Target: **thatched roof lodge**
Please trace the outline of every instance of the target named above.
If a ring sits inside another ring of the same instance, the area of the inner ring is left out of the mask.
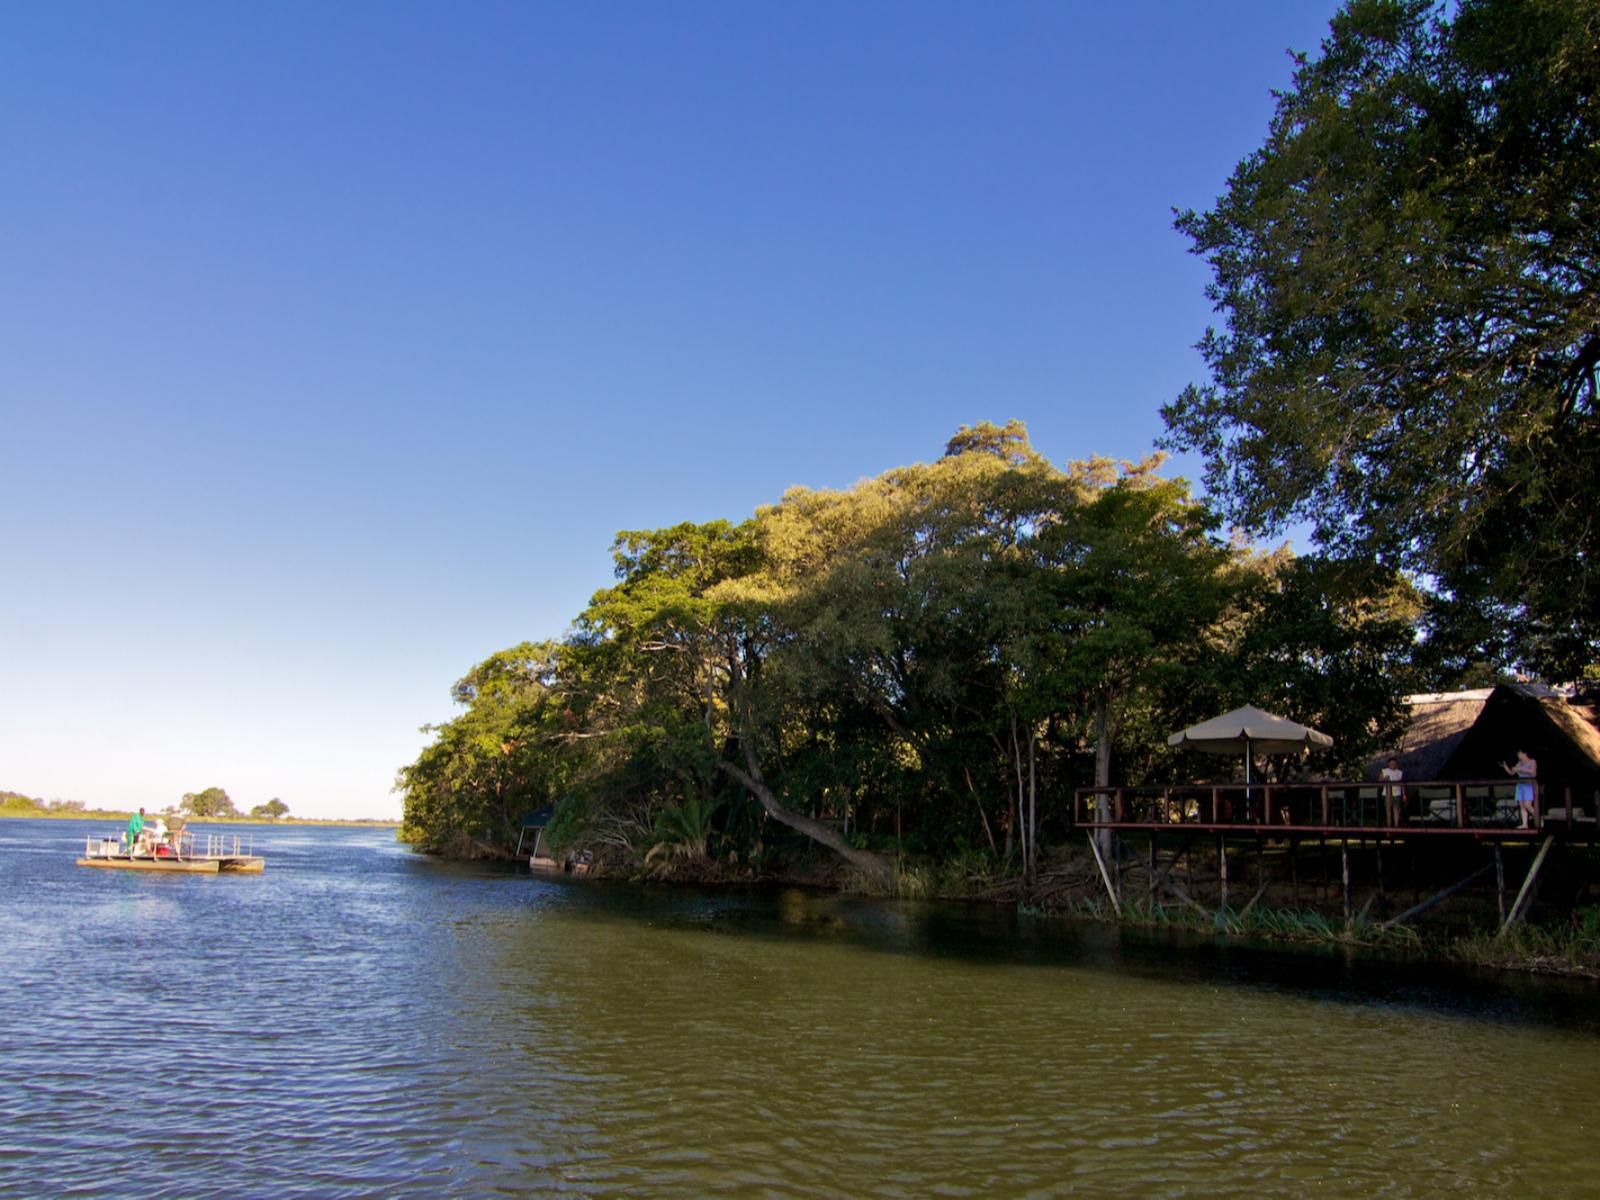
[[[1407,780],[1484,780],[1505,778],[1502,764],[1515,759],[1517,749],[1524,749],[1539,763],[1539,780],[1548,805],[1561,804],[1566,788],[1571,788],[1574,803],[1587,806],[1600,791],[1600,732],[1593,707],[1575,703],[1559,690],[1531,684],[1505,684],[1489,689],[1409,696],[1412,721],[1393,751]],[[1386,754],[1369,764],[1369,777],[1375,777],[1390,755]]]

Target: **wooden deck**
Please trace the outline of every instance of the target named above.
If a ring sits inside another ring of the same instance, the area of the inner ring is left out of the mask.
[[[187,859],[147,857],[121,856],[79,857],[75,865],[97,868],[178,873],[218,873],[222,867],[220,861],[212,859]]]
[[[1534,818],[1528,828],[1522,828],[1513,779],[1489,780],[1405,781],[1398,822],[1390,822],[1381,785],[1367,781],[1201,785],[1125,788],[1079,788],[1074,797],[1074,821],[1077,827],[1268,838],[1309,835],[1327,838],[1470,838],[1514,841],[1535,840],[1543,831],[1592,839],[1596,830],[1594,797],[1573,797],[1569,788],[1551,799],[1535,784]]]

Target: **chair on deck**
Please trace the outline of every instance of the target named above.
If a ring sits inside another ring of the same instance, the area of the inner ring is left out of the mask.
[[[1468,825],[1497,825],[1518,823],[1519,810],[1514,797],[1514,790],[1503,785],[1487,784],[1465,785],[1462,790]]]
[[[1415,789],[1421,810],[1418,822],[1425,825],[1436,824],[1454,824],[1456,820],[1455,795],[1455,788],[1440,786],[1420,786]]]

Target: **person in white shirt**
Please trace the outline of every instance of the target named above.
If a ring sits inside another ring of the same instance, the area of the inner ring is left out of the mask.
[[[1383,793],[1388,827],[1399,828],[1404,818],[1404,788],[1400,786],[1403,776],[1396,757],[1391,756],[1388,760],[1387,766],[1380,771],[1380,777],[1384,782]]]

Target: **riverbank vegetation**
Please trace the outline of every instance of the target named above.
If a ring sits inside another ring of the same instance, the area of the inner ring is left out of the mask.
[[[312,825],[398,826],[398,821],[374,818],[309,818],[289,816],[287,806],[276,800],[252,808],[248,814],[239,813],[230,800],[225,810],[218,805],[207,803],[200,805],[206,811],[196,811],[187,804],[197,794],[186,794],[183,801],[164,810],[168,813],[179,813],[203,820],[251,824]],[[90,809],[81,801],[40,799],[9,791],[0,791],[0,817],[19,818],[42,818],[126,821],[135,809]],[[212,793],[220,792],[226,798],[221,789],[207,789]]]
[[[1453,847],[1422,855],[1403,843],[1330,843],[1315,839],[1230,847],[1232,890],[1220,865],[1214,841],[1180,837],[1152,859],[1147,846],[1118,845],[1109,873],[1101,873],[1086,847],[1061,846],[1031,891],[1002,879],[971,897],[1015,902],[1020,912],[1040,917],[1065,916],[1155,929],[1366,949],[1535,973],[1600,978],[1600,903],[1592,849],[1568,845],[1550,858],[1544,889],[1551,899],[1532,903],[1528,920],[1505,924],[1506,911],[1533,850],[1530,846],[1506,850],[1505,877],[1513,886],[1497,898],[1493,873],[1461,891],[1450,885],[1473,878],[1483,864],[1483,847]]]
[[[597,593],[564,640],[511,647],[474,666],[452,692],[464,709],[401,774],[406,837],[422,849],[462,855],[510,850],[524,813],[550,806],[549,842],[591,849],[605,866],[695,873],[714,861],[748,875],[783,870],[821,850],[877,888],[889,888],[897,862],[956,863],[978,856],[1025,879],[1037,870],[1042,848],[1067,833],[1073,788],[1094,782],[1175,780],[1195,768],[1164,745],[1166,731],[1247,700],[1285,706],[1337,738],[1319,766],[1359,764],[1395,733],[1413,680],[1415,590],[1395,573],[1360,562],[1259,552],[1219,537],[1216,519],[1159,462],[1050,464],[1014,423],[961,429],[938,461],[895,469],[843,491],[794,490],[742,523],[719,521],[619,534],[614,550],[617,584]]]
[[[111,819],[126,820],[130,813],[113,810],[90,809],[81,801],[39,799],[14,792],[0,790],[0,817],[48,817],[70,819]]]

